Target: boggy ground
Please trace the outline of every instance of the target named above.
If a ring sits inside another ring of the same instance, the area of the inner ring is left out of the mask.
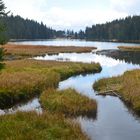
[[[31,57],[41,55],[45,55],[46,53],[52,55],[50,54],[66,53],[82,53],[91,52],[93,50],[98,49],[95,47],[84,47],[68,46],[52,46],[30,45],[21,45],[11,44],[7,44],[3,46],[2,46],[5,50],[5,55],[4,59],[7,60],[19,59]]]
[[[87,140],[88,138],[82,130],[78,123],[75,122],[72,118],[79,115],[84,115],[91,112],[95,114],[97,110],[97,105],[95,100],[91,100],[77,92],[75,90],[69,89],[62,91],[57,91],[56,88],[58,85],[59,81],[67,78],[73,75],[80,74],[101,72],[101,68],[100,64],[93,63],[89,64],[83,63],[65,62],[47,61],[40,61],[29,59],[23,59],[24,60],[5,61],[5,67],[0,72],[0,108],[4,108],[12,105],[23,100],[27,100],[31,98],[37,94],[41,95],[40,102],[43,108],[43,114],[37,114],[34,112],[19,112],[15,114],[0,116],[0,136],[2,140],[8,139],[13,140],[23,140],[27,139],[34,140],[80,140]],[[37,55],[45,52],[38,52],[32,53],[33,50],[28,50],[24,49],[29,53],[28,56]],[[14,58],[16,54],[12,53],[15,51],[14,49],[10,51]],[[22,58],[21,53],[22,48],[18,54]],[[56,53],[55,49],[51,52]],[[65,51],[68,52],[68,50]]]
[[[140,46],[118,46],[119,49],[123,51],[140,51]]]
[[[75,122],[69,118],[67,118],[63,115],[61,114],[57,114],[46,112],[44,111],[44,113],[40,115],[37,114],[33,112],[23,113],[17,113],[12,115],[0,116],[0,139],[3,140],[88,140],[88,138],[82,131],[79,125]]]
[[[138,113],[140,113],[140,87],[139,89],[140,85],[140,70],[135,70],[131,71],[128,71],[124,73],[124,75],[116,77],[102,79],[96,82],[93,86],[94,89],[100,92],[104,91],[113,90],[117,91],[119,95],[120,94],[121,95],[123,100],[127,103]]]
[[[73,90],[68,90],[59,92],[54,89],[52,90],[56,92],[48,92],[43,91],[48,88],[53,88],[57,87],[59,81],[72,75],[77,74],[91,72],[98,72],[102,69],[99,64],[94,64],[74,63],[68,62],[70,63],[51,61],[47,61],[25,60],[18,60],[5,62],[5,69],[2,70],[0,76],[0,100],[1,106],[14,103],[16,101],[21,101],[31,97],[38,93],[42,93],[40,102],[43,106],[44,111],[42,115],[38,115],[35,113],[17,113],[12,115],[0,116],[0,135],[2,140],[8,139],[13,140],[21,140],[25,139],[36,140],[66,140],[64,139],[73,140],[85,140],[89,138],[85,135],[82,131],[79,125],[70,118],[64,116],[67,115],[63,111],[64,107],[68,115],[70,114],[72,116],[79,115],[82,113],[90,111],[96,112],[97,106],[94,100],[90,101],[90,99],[79,94]],[[51,103],[53,108],[57,108],[52,111],[48,109],[47,102]],[[48,96],[50,98],[45,98]],[[52,96],[54,99],[53,101]],[[64,93],[64,95],[61,94]]]
[[[5,63],[5,67],[0,73],[0,108],[11,105],[22,100],[28,99],[36,95],[41,93],[48,88],[56,88],[60,80],[66,79],[67,78],[73,75],[85,73],[93,73],[100,72],[101,68],[99,64],[94,63],[90,64],[82,63],[66,62],[46,61],[40,61],[28,59],[24,60],[7,61],[3,63]]]
[[[69,117],[83,115],[81,116],[86,116],[94,118],[94,117],[96,114],[97,109],[97,105],[96,101],[85,96],[79,93],[72,89],[69,89],[60,91],[53,89],[49,89],[45,91],[44,91],[40,98],[41,104],[42,102],[42,107],[46,110],[47,110],[52,113],[54,112],[59,113],[65,114],[64,115]]]

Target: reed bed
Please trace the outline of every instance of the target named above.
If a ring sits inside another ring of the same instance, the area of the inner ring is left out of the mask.
[[[12,115],[0,116],[0,132],[1,140],[88,140],[88,138],[82,131],[79,124],[68,118],[65,118],[64,115],[58,114],[53,114],[46,112],[45,112],[41,115],[37,115],[37,114],[33,112],[29,112],[27,113],[17,113]]]
[[[66,116],[77,116],[81,115],[86,116],[91,114],[91,115],[95,116],[97,109],[97,105],[96,101],[85,96],[77,92],[73,89],[69,89],[60,91],[58,91],[54,89],[49,89],[46,91],[44,91],[40,98],[41,103],[44,109],[52,113],[61,113],[65,115]]]
[[[134,70],[132,71],[128,71],[124,73],[124,75],[116,77],[109,78],[103,79],[100,80],[96,82],[93,86],[94,89],[98,91],[113,90],[115,90],[119,92],[117,93],[121,95],[123,100],[131,106],[136,112],[140,113],[140,87],[139,89],[140,85],[140,70]]]
[[[101,68],[99,64],[94,63],[90,64],[82,63],[75,63],[71,62],[67,63],[66,62],[46,61],[41,61],[33,60],[27,59],[29,60],[24,60],[6,61],[5,64],[5,69],[1,70],[0,77],[0,108],[9,107],[9,105],[12,105],[22,100],[28,99],[36,95],[41,93],[45,90],[49,88],[56,88],[60,80],[62,80],[74,75],[82,73],[91,73],[100,72]]]
[[[96,47],[84,47],[68,46],[49,46],[33,45],[20,45],[10,44],[6,44],[8,45],[4,45],[3,47],[5,50],[5,54],[7,55],[24,56],[28,57],[49,54],[65,53],[80,53],[84,52],[84,53],[88,52],[92,52],[90,51],[97,49]]]
[[[119,46],[118,48],[123,51],[140,51],[140,46]]]

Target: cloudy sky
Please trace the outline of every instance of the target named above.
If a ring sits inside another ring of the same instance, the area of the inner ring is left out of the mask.
[[[90,26],[94,24],[100,23],[104,23],[107,21],[111,21],[114,19],[125,17],[129,15],[139,15],[140,13],[140,7],[139,9],[140,4],[140,0],[4,0],[6,7],[15,15],[19,15],[25,18],[33,19],[38,21],[39,22],[43,21],[46,25],[52,27],[56,29],[72,29],[76,30],[83,29],[87,26]]]

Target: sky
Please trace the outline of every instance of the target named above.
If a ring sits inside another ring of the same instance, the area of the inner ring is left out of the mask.
[[[81,29],[83,29],[87,26],[91,26],[94,24],[103,23],[117,19],[123,18],[130,15],[140,15],[140,0],[4,0],[4,2],[8,10],[10,10],[13,15],[19,15],[23,17],[24,18],[33,19],[39,22],[41,22],[41,21],[49,27],[59,30],[59,29],[64,30],[69,29],[77,31]]]

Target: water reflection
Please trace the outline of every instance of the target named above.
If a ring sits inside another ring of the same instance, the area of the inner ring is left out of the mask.
[[[101,78],[115,76],[123,74],[125,71],[140,68],[140,66],[131,63],[127,63],[124,61],[116,60],[112,58],[109,58],[105,56],[100,56],[96,54],[89,53],[83,54],[85,53],[81,54],[71,53],[73,54],[65,53],[57,55],[53,55],[51,56],[47,55],[44,57],[37,57],[34,59],[41,60],[57,60],[61,58],[61,60],[65,61],[70,60],[68,61],[85,62],[89,63],[94,62],[99,62],[101,65],[103,69],[102,69],[101,73],[93,74],[89,74],[85,76],[81,75],[72,77],[66,80],[59,83],[59,89],[73,88],[80,92],[80,93],[89,97],[97,100],[98,106],[97,115],[95,120],[86,118],[84,117],[78,117],[77,119],[80,123],[82,127],[82,128],[90,138],[90,139],[97,140],[126,140],[124,139],[130,140],[134,139],[135,140],[139,140],[140,136],[140,124],[139,120],[135,117],[123,103],[119,98],[115,97],[105,96],[107,97],[96,96],[96,93],[92,88],[93,83]]]
[[[42,112],[42,109],[40,103],[39,104],[39,100],[37,97],[33,99],[26,103],[16,104],[18,105],[13,106],[13,107],[8,109],[0,110],[0,115],[11,114],[16,113],[18,111],[25,112],[34,111],[38,113],[39,114],[43,113]]]
[[[108,77],[120,75],[124,73],[125,71],[135,69],[140,67],[139,65],[132,65],[134,64],[125,63],[125,61],[121,61],[106,57],[107,56],[99,56],[95,54],[88,54],[87,57],[79,56],[79,54],[74,54],[74,59],[71,55],[70,60],[75,61],[80,61],[81,59],[85,62],[89,62],[93,61],[98,62],[102,65],[103,70],[99,73],[95,74],[90,74],[86,76],[79,75],[79,76],[72,77],[64,81],[60,82],[59,87],[59,89],[73,88],[80,92],[80,93],[89,97],[97,100],[98,103],[98,107],[97,116],[96,120],[93,120],[81,117],[77,118],[77,119],[80,123],[82,127],[82,128],[90,138],[90,139],[99,140],[123,140],[125,139],[129,140],[136,139],[134,140],[139,140],[140,134],[140,124],[139,120],[135,117],[123,103],[119,98],[115,97],[105,96],[106,97],[96,96],[96,92],[92,89],[92,86],[95,81],[100,79],[104,77]],[[69,55],[66,56],[69,58]]]
[[[103,50],[101,51],[97,51],[96,53],[98,54],[105,55],[109,57],[111,57],[117,60],[120,59],[118,60],[122,60],[126,62],[127,63],[140,64],[140,52],[127,51],[113,50]]]
[[[139,44],[133,43],[123,43],[103,42],[92,41],[78,40],[62,39],[50,39],[50,40],[30,41],[15,42],[15,44],[20,44],[35,45],[41,45],[56,46],[78,46],[83,47],[85,46],[90,47],[94,47],[92,46],[98,47],[98,50],[107,49],[117,49],[117,46],[139,46]]]

